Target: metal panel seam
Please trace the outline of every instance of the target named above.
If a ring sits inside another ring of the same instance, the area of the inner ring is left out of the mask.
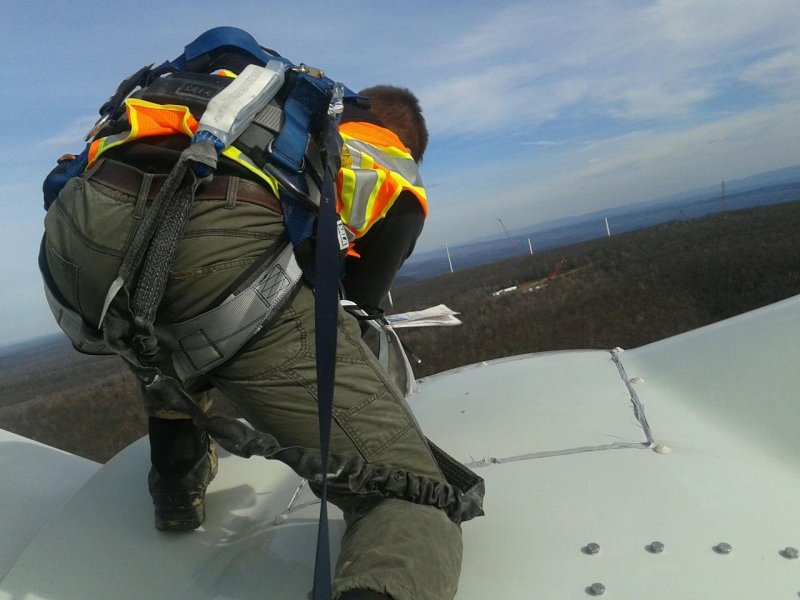
[[[629,379],[620,359],[620,352],[617,348],[609,351],[611,355],[612,360],[616,365],[620,375],[630,395],[635,417],[640,424],[644,432],[649,445],[653,445],[654,441],[651,429],[646,417],[643,405],[640,400]]]

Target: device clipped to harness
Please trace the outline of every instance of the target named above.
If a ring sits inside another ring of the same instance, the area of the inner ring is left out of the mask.
[[[236,79],[218,93],[212,97],[200,119],[198,130],[191,143],[209,141],[213,143],[218,153],[228,146],[250,125],[257,113],[263,109],[275,96],[284,84],[287,64],[276,60],[271,60],[263,67],[254,64],[248,65]],[[195,165],[195,172],[200,176],[207,176],[208,172],[198,172],[200,165]]]
[[[358,98],[318,70],[292,63],[260,47],[252,36],[236,28],[222,27],[207,31],[187,46],[181,56],[156,68],[144,67],[124,80],[102,108],[100,121],[90,134],[91,145],[44,181],[45,206],[52,202],[69,179],[80,176],[106,148],[136,139],[134,121],[126,123],[126,110],[133,107],[183,109],[180,134],[194,135],[147,209],[129,243],[117,275],[108,292],[100,321],[102,331],[88,331],[79,312],[70,310],[56,292],[47,297],[55,317],[75,345],[88,351],[112,351],[126,359],[153,402],[189,415],[198,427],[207,431],[226,449],[243,457],[256,454],[284,461],[303,476],[319,480],[322,495],[313,598],[319,600],[331,598],[326,505],[328,472],[334,473],[357,493],[367,490],[441,507],[456,524],[482,513],[482,481],[472,474],[442,467],[448,482],[434,481],[409,473],[399,479],[388,475],[387,467],[328,453],[332,416],[341,257],[348,241],[337,213],[335,183],[340,166],[341,140],[336,124],[344,101]],[[276,181],[289,245],[272,249],[260,264],[264,268],[247,282],[239,281],[234,292],[218,306],[183,323],[156,324],[156,316],[177,246],[189,218],[197,188],[212,176],[220,154],[256,173],[272,175]],[[275,439],[222,416],[208,417],[186,391],[188,382],[231,358],[285,306],[302,275],[314,289],[320,448],[282,448]],[[237,58],[242,69],[236,78],[210,76],[214,64]],[[401,489],[391,483],[400,480],[412,482]],[[194,110],[202,116],[190,128]],[[44,260],[41,267],[48,287],[47,266]],[[238,327],[245,314],[248,327]],[[407,490],[424,490],[409,496]]]

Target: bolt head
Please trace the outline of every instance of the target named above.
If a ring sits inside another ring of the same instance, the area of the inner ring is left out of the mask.
[[[800,556],[800,552],[797,548],[791,547],[786,547],[781,553],[785,558],[792,559],[796,559]]]
[[[587,589],[588,593],[592,596],[600,596],[604,594],[606,590],[605,584],[600,583],[594,583]]]
[[[598,554],[600,551],[600,545],[596,543],[589,543],[584,547],[584,551],[586,554],[593,555]]]
[[[660,553],[664,551],[664,545],[662,542],[658,541],[653,541],[647,548],[648,551],[652,553]]]
[[[712,549],[719,554],[730,554],[732,551],[732,546],[729,544],[724,542],[720,542]]]

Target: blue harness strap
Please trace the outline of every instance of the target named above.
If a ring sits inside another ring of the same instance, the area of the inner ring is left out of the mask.
[[[328,114],[334,85],[332,79],[294,72],[294,80],[284,104],[284,124],[269,149],[271,161],[283,171],[282,175],[294,188],[307,197],[308,187],[305,177],[305,157],[310,137],[316,134],[324,169],[319,208],[315,210],[306,202],[299,201],[295,193],[281,186],[280,195],[286,229],[293,246],[307,248],[309,240],[315,239],[314,271],[302,264],[304,274],[315,290],[315,332],[319,435],[322,470],[321,501],[312,600],[329,600],[332,592],[327,504],[328,492],[328,471],[335,374],[338,319],[338,295],[341,267],[341,254],[338,241],[335,181],[340,163],[340,144],[335,119]],[[171,64],[179,69],[190,68],[194,61],[203,60],[216,50],[231,45],[263,64],[271,58],[250,35],[237,29],[224,27],[208,31],[186,47],[184,54]]]
[[[268,60],[279,60],[291,66],[290,61],[269,53],[259,45],[256,39],[245,31],[235,27],[222,26],[210,29],[185,46],[183,53],[168,64],[177,71],[196,71],[204,68],[198,63],[209,60],[212,56],[225,50],[233,50],[240,54],[244,54],[263,67]]]
[[[298,74],[296,82],[284,105],[284,112],[285,120],[280,132],[273,143],[271,157],[280,166],[292,173],[300,172],[303,168],[305,154],[308,143],[312,120],[320,114],[320,108],[326,111],[329,100],[329,96],[327,92],[331,86],[331,82],[302,74]]]
[[[284,125],[272,144],[270,157],[273,162],[282,169],[284,177],[297,189],[306,194],[308,189],[304,173],[306,152],[311,132],[332,127],[337,136],[335,123],[326,123],[320,126],[319,120],[330,121],[327,112],[331,99],[331,93],[334,83],[331,79],[314,77],[304,73],[296,73],[294,84],[284,104]],[[288,236],[296,248],[302,245],[314,236],[317,225],[318,212],[307,203],[298,201],[290,191],[281,186],[280,197]],[[316,274],[309,269],[304,268],[304,275],[311,285],[316,285]],[[339,148],[327,148],[328,154],[334,153],[338,156]],[[325,179],[330,178],[335,182],[336,172],[332,174],[326,172]],[[335,199],[335,188],[326,192]],[[340,265],[335,271],[338,278],[340,272]],[[333,251],[338,261],[339,251]],[[323,199],[327,193],[323,190]]]
[[[341,143],[335,116],[329,113],[335,87],[339,95],[339,84],[301,65],[286,72],[288,94],[283,105],[284,123],[269,150],[270,160],[293,189],[280,186],[280,196],[287,233],[294,248],[304,251],[315,245],[313,269],[301,263],[305,277],[315,289],[315,337],[317,353],[317,378],[320,448],[322,463],[322,491],[313,594],[314,600],[329,600],[332,595],[327,507],[329,448],[333,404],[338,323],[338,292],[342,262],[338,226],[335,183],[340,164]],[[143,87],[166,72],[204,72],[218,58],[229,52],[246,56],[249,61],[263,66],[270,60],[278,60],[293,68],[292,62],[265,50],[248,32],[232,27],[218,27],[205,32],[187,46],[180,56],[153,69],[152,65],[144,67],[125,80],[101,110],[102,118],[96,129],[117,111],[126,97],[137,87]],[[324,171],[321,182],[319,208],[308,201],[305,156],[312,136],[319,145]],[[45,201],[48,206],[68,180],[84,172],[89,146],[80,156],[49,175],[44,184]],[[361,99],[344,87],[344,96],[351,102]]]
[[[87,145],[80,155],[71,160],[63,160],[48,174],[44,180],[42,188],[45,210],[48,210],[68,181],[74,177],[81,175],[85,170],[88,160],[89,145]]]
[[[327,114],[318,139],[324,170],[323,182],[317,224],[315,263],[315,333],[320,447],[322,466],[322,488],[313,595],[314,600],[328,600],[331,596],[331,582],[327,502],[330,434],[334,399],[339,300],[338,295],[341,264],[341,256],[337,229],[339,218],[337,212],[335,182],[340,165],[341,142],[335,120]]]

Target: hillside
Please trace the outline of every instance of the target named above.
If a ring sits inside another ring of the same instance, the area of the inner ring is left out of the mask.
[[[719,187],[696,190],[654,200],[605,209],[596,212],[562,218],[532,226],[512,229],[504,234],[500,232],[480,239],[460,244],[450,244],[449,251],[453,267],[457,271],[503,260],[511,256],[529,254],[529,242],[539,252],[607,236],[606,220],[613,235],[642,229],[674,221],[688,221],[727,211],[732,211],[783,204],[800,198],[800,166],[769,172],[728,183],[724,197],[721,196]],[[398,282],[408,283],[447,273],[449,268],[445,247],[431,251],[414,253],[398,275]]]
[[[522,353],[581,348],[632,348],[744,312],[800,293],[800,201],[726,213],[700,219],[672,223],[499,262],[414,283],[392,290],[397,313],[443,303],[460,312],[464,326],[401,332],[404,341],[423,362],[417,367],[417,377],[476,362]],[[0,427],[102,462],[145,433],[145,419],[139,406],[134,379],[114,357],[88,357],[75,353],[63,337],[56,337],[0,355]],[[556,278],[537,290],[542,281],[563,258],[564,264]],[[527,290],[495,297],[491,293],[515,285]],[[227,411],[224,402],[218,401],[217,407]]]
[[[675,222],[491,264],[410,284],[392,291],[397,313],[443,302],[461,314],[464,326],[403,332],[403,340],[422,361],[416,375],[423,376],[462,365],[515,354],[565,349],[635,347],[727,318],[800,293],[800,201],[785,204],[723,213],[701,219]],[[494,291],[545,277],[565,257],[566,263],[558,277],[544,288],[493,297]]]

